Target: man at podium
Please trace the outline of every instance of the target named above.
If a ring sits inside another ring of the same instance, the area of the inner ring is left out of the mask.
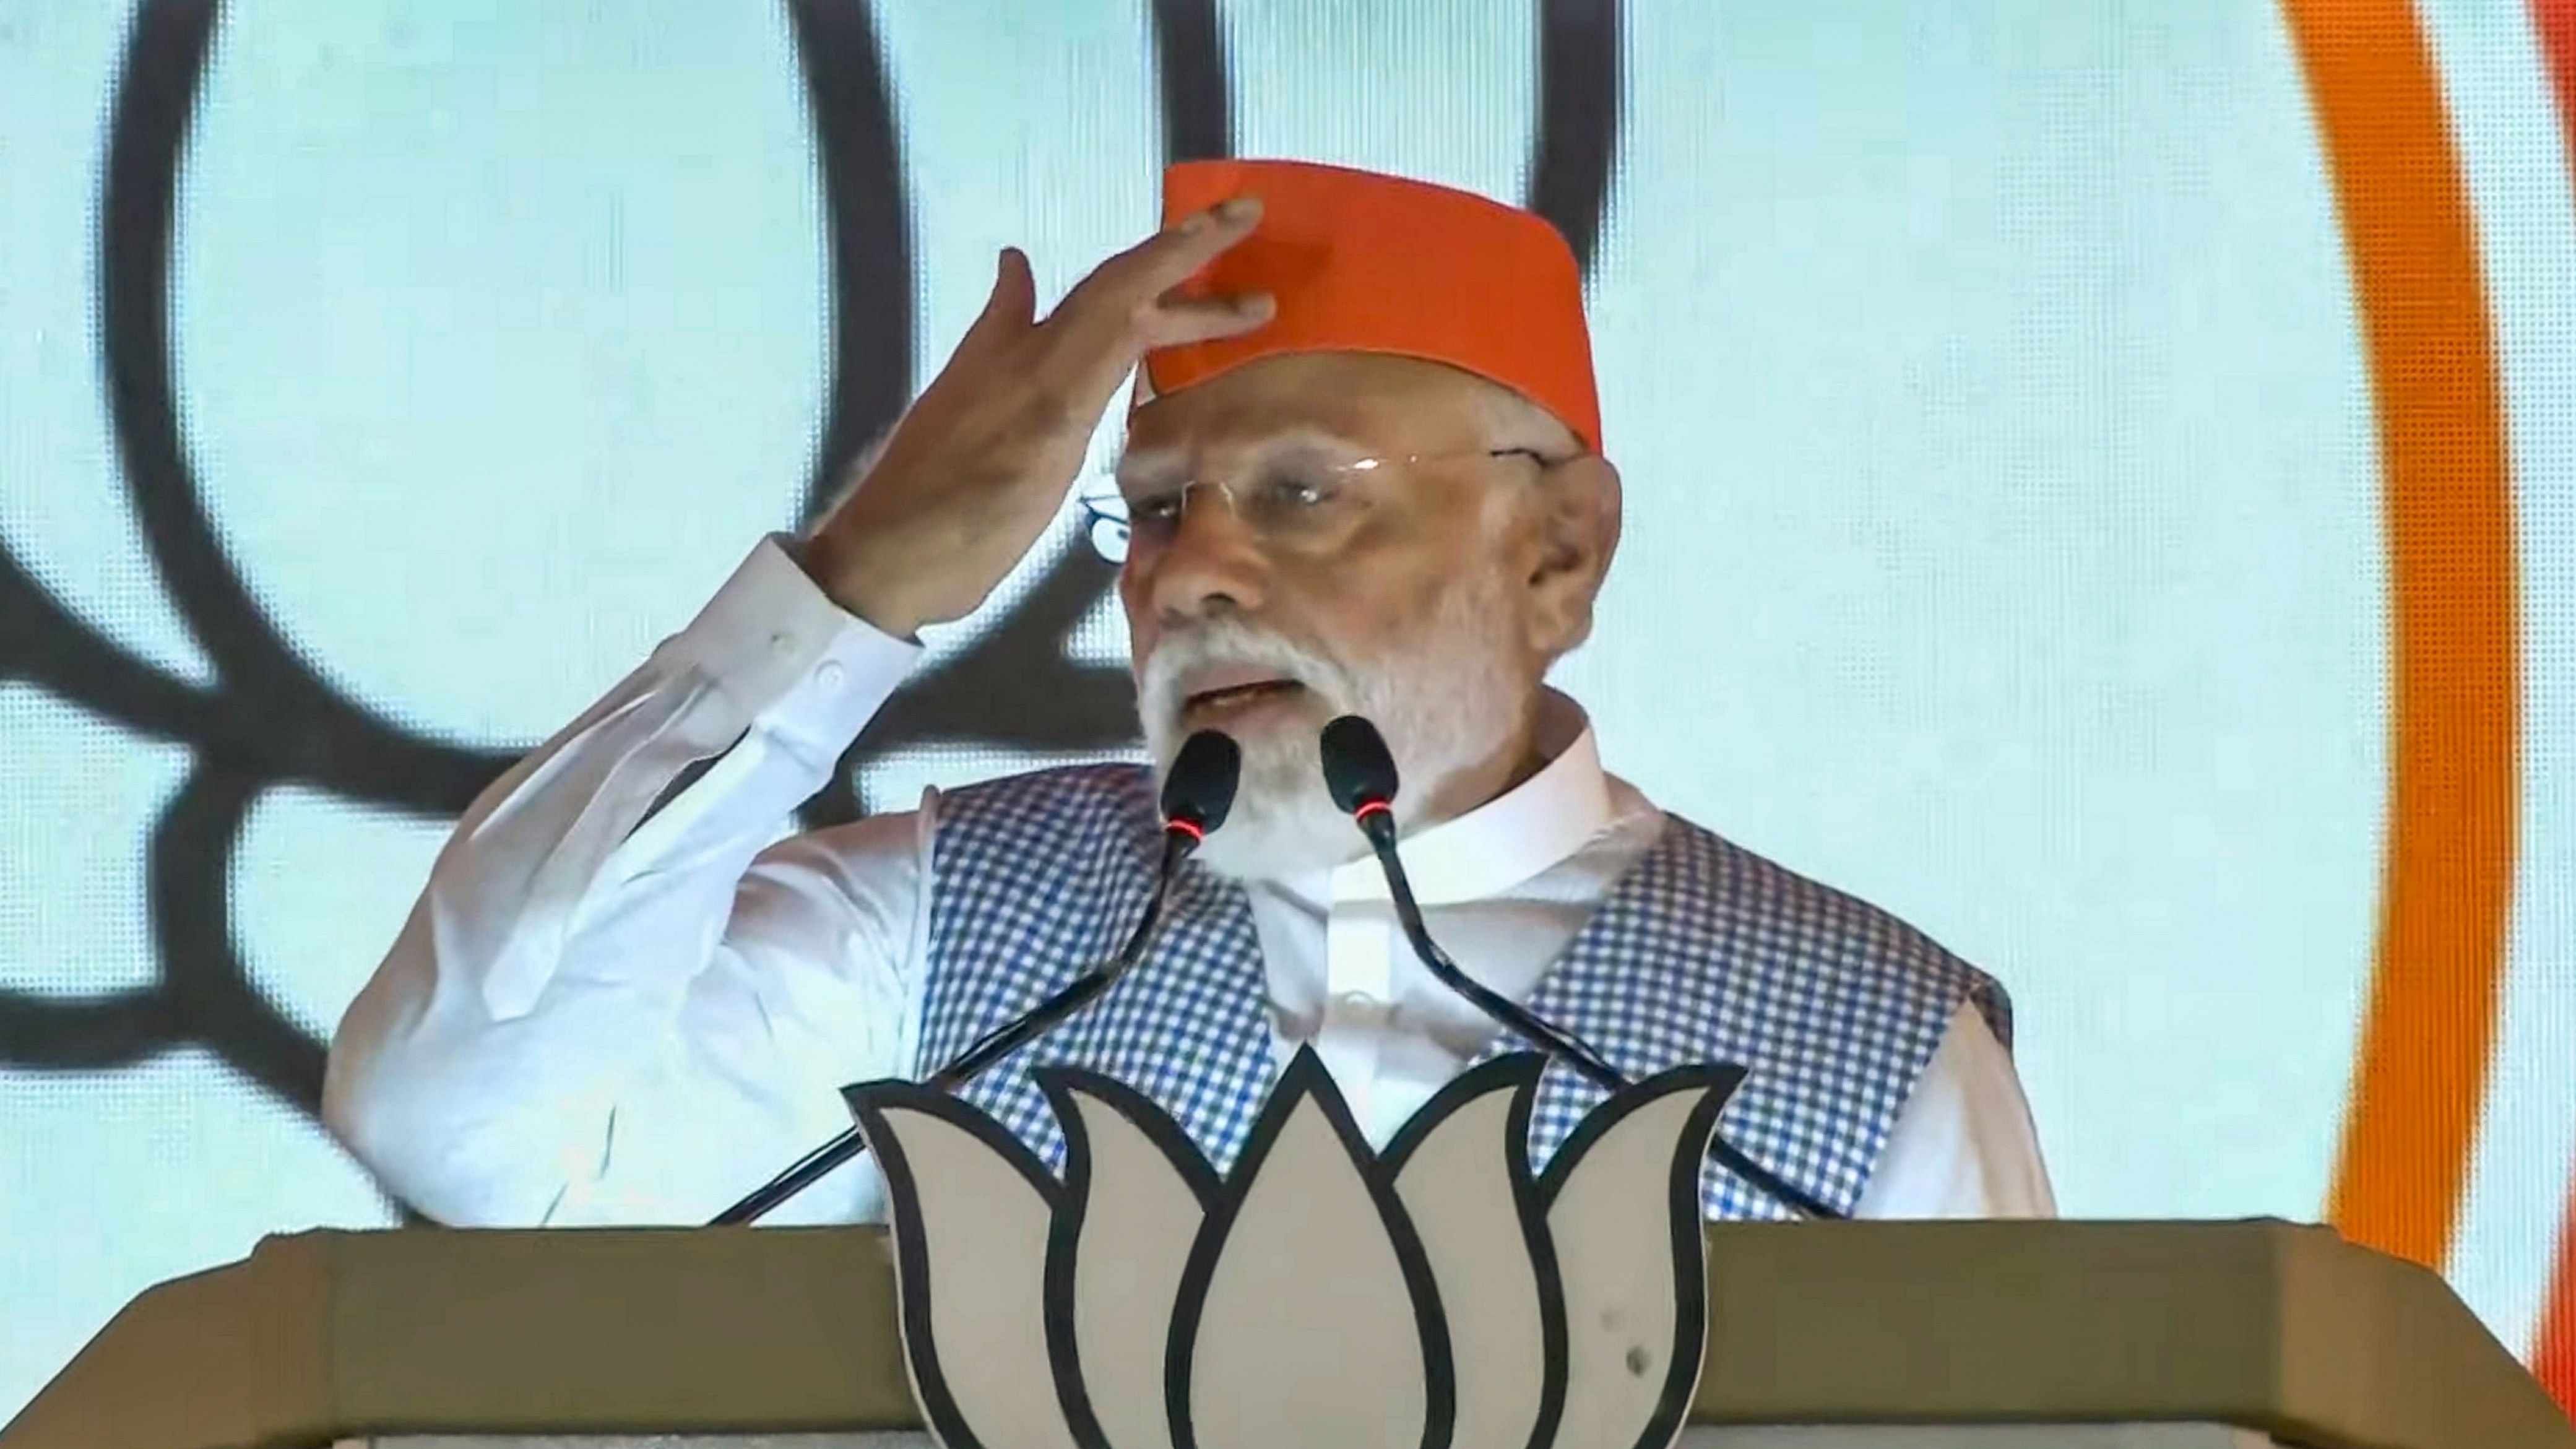
[[[1544,220],[1471,195],[1394,177],[1286,162],[1206,162],[1169,171],[1163,231],[1102,265],[1041,320],[1027,259],[1006,250],[987,306],[847,497],[806,537],[764,539],[692,623],[471,805],[399,937],[335,1035],[323,1105],[328,1124],[403,1200],[442,1222],[497,1225],[702,1221],[847,1122],[836,1088],[855,1079],[924,1075],[1098,960],[1134,921],[1156,866],[1155,771],[1120,763],[1052,770],[926,795],[916,810],[777,841],[778,829],[915,665],[917,630],[973,611],[1059,516],[1101,416],[1133,373],[1132,409],[1116,477],[1085,486],[1094,544],[1118,560],[1144,737],[1159,768],[1193,731],[1223,730],[1243,752],[1232,814],[1179,877],[1164,926],[1137,967],[1082,1014],[964,1089],[1053,1160],[1062,1146],[1027,1068],[1060,1059],[1103,1069],[1154,1096],[1222,1167],[1290,1051],[1312,1044],[1369,1136],[1382,1143],[1443,1083],[1487,1052],[1523,1045],[1416,963],[1362,835],[1327,795],[1316,759],[1320,727],[1344,713],[1372,719],[1400,767],[1402,850],[1431,932],[1479,983],[1594,1047],[1631,1078],[1689,1061],[1735,1060],[1751,1070],[1719,1130],[1788,1192],[1712,1163],[1702,1183],[1710,1216],[2044,1215],[2054,1210],[1994,982],[1903,923],[1664,812],[1604,768],[1583,710],[1543,682],[1551,662],[1583,641],[1621,529],[1620,479],[1605,457],[1576,261]],[[786,1203],[772,1222],[875,1217],[882,1185],[862,1160]],[[1540,1161],[1598,1093],[1555,1066],[1532,1126]]]

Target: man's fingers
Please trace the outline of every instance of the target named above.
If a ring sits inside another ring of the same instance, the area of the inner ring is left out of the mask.
[[[1179,225],[1149,240],[1141,254],[1138,283],[1155,296],[1176,286],[1253,233],[1262,215],[1262,204],[1258,197],[1238,196],[1184,219]]]
[[[1134,306],[1169,291],[1255,231],[1262,213],[1259,198],[1238,197],[1190,216],[1106,261],[1089,276],[1067,303],[1095,298],[1114,309]]]
[[[1268,313],[1242,310],[1269,306],[1239,298],[1179,299],[1168,295],[1210,262],[1253,233],[1262,213],[1258,198],[1238,197],[1193,215],[1102,264],[1081,282],[1048,317],[1046,327],[1070,340],[1072,352],[1084,355],[1099,351],[1141,350],[1243,331],[1268,320]]]
[[[1059,379],[1068,396],[1083,399],[1083,406],[1103,409],[1145,351],[1249,333],[1269,323],[1277,308],[1268,292],[1235,297],[1190,299],[1169,297],[1144,305],[1131,317],[1108,317],[1094,311],[1087,321],[1061,308],[1040,331],[1049,339],[1036,373]]]
[[[1268,322],[1274,305],[1267,296],[1187,298],[1171,295],[1184,280],[1252,232],[1260,217],[1260,204],[1256,198],[1238,198],[1190,217],[1102,264],[1073,289],[1039,328],[1048,339],[1042,371],[1060,378],[1075,395],[1107,397],[1144,350],[1245,333]]]
[[[1005,247],[998,256],[996,281],[985,306],[959,343],[959,351],[1002,337],[1013,336],[1034,324],[1035,290],[1032,268],[1026,255],[1016,247]]]
[[[1269,293],[1250,293],[1232,297],[1196,299],[1166,299],[1143,320],[1143,348],[1150,350],[1245,334],[1266,325],[1276,313],[1275,301]]]

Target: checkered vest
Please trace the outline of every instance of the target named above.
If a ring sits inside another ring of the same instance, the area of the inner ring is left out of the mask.
[[[1722,1118],[1721,1134],[1756,1160],[1844,1213],[1857,1204],[1899,1111],[1962,1001],[1973,1001],[2008,1046],[2010,1009],[2000,986],[1884,912],[1800,877],[1675,817],[1544,976],[1528,1006],[1578,1036],[1635,1079],[1686,1062],[1732,1061],[1751,1073]],[[1029,773],[943,795],[937,818],[920,1070],[925,1073],[1113,952],[1147,901],[1160,837],[1153,782],[1143,768],[1113,764]],[[1176,883],[1168,919],[1145,961],[1086,1011],[993,1068],[963,1093],[1060,1167],[1063,1138],[1028,1069],[1045,1063],[1078,1063],[1129,1083],[1163,1106],[1221,1169],[1231,1161],[1276,1076],[1264,968],[1245,892],[1192,863]],[[1544,1076],[1531,1127],[1532,1165],[1540,1167],[1603,1093],[1559,1064]],[[1788,1217],[1788,1210],[1712,1164],[1702,1184],[1709,1217]],[[1501,1033],[1487,1054],[1523,1045]]]

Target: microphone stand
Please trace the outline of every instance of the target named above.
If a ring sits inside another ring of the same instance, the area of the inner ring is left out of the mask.
[[[1187,738],[1167,769],[1159,803],[1164,825],[1161,855],[1151,893],[1138,923],[1113,959],[1075,979],[1029,1010],[989,1032],[925,1080],[924,1085],[952,1094],[994,1064],[1085,1007],[1110,987],[1141,958],[1166,907],[1171,886],[1182,863],[1228,815],[1239,782],[1240,751],[1235,741],[1220,731],[1202,730]],[[715,1216],[708,1226],[751,1224],[867,1149],[861,1131],[854,1124]]]
[[[1429,935],[1398,853],[1391,809],[1379,802],[1356,816],[1386,876],[1399,924],[1420,962],[1441,983],[1468,999],[1488,1016],[1560,1060],[1605,1091],[1616,1093],[1635,1084],[1589,1045],[1466,975]],[[1806,1217],[1825,1220],[1840,1219],[1845,1215],[1770,1171],[1725,1140],[1712,1135],[1709,1151],[1727,1170]]]
[[[1398,788],[1394,761],[1377,729],[1361,716],[1342,716],[1326,726],[1321,736],[1322,764],[1328,791],[1360,828],[1387,879],[1397,920],[1413,952],[1433,977],[1468,1000],[1491,1019],[1520,1035],[1604,1090],[1615,1094],[1634,1084],[1589,1045],[1466,975],[1429,935],[1397,848],[1397,830],[1390,802]],[[1807,1218],[1833,1220],[1846,1215],[1775,1174],[1720,1137],[1712,1136],[1709,1153],[1731,1173]]]
[[[952,1094],[994,1064],[1085,1007],[1114,984],[1140,959],[1163,913],[1177,869],[1203,838],[1204,830],[1187,820],[1175,819],[1166,823],[1161,859],[1152,891],[1141,917],[1116,955],[1108,962],[1081,975],[1027,1011],[987,1033],[923,1081],[923,1085]],[[854,1125],[792,1163],[780,1173],[709,1220],[708,1227],[751,1224],[867,1150],[860,1129]]]

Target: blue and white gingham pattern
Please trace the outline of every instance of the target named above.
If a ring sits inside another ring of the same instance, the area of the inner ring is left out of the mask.
[[[1753,1070],[1722,1122],[1724,1136],[1774,1171],[1846,1213],[1857,1203],[1898,1113],[1960,1004],[1972,1000],[2009,1045],[2009,1007],[1998,985],[1883,911],[1795,875],[1675,817],[1655,846],[1618,884],[1542,981],[1530,1004],[1637,1078],[1683,1063],[1733,1060]],[[921,1068],[925,1072],[1113,951],[1146,899],[1159,836],[1152,781],[1139,767],[1098,765],[1016,776],[944,796],[937,828]],[[1063,1139],[1028,1070],[1043,1063],[1079,1063],[1128,1082],[1165,1107],[1220,1168],[1231,1162],[1274,1077],[1264,975],[1248,903],[1241,890],[1192,865],[1176,887],[1170,918],[1145,962],[1082,1015],[992,1069],[964,1094],[1058,1165]],[[1543,1164],[1602,1093],[1560,1066],[1544,1077],[1531,1131],[1532,1161]],[[1703,1183],[1710,1217],[1783,1217],[1788,1210],[1712,1165]]]
[[[1528,1005],[1543,1018],[1569,1027],[1634,1080],[1683,1063],[1729,1060],[1751,1070],[1720,1122],[1721,1135],[1759,1163],[1845,1214],[1856,1206],[1897,1116],[1963,1001],[1975,1001],[1999,1039],[2009,1046],[2009,1005],[2000,986],[1893,917],[1865,903],[1800,877],[1675,816],[1654,848],[1630,871],[1540,984]],[[1606,1094],[1559,1064],[1543,1076],[1532,1124],[1533,1161],[1541,1161]],[[1703,1176],[1703,1206],[1712,1218],[1789,1218],[1791,1210],[1712,1163]]]
[[[921,1063],[924,1074],[951,1059],[973,1041],[1113,954],[1146,902],[1161,841],[1153,780],[1138,767],[1103,765],[1014,776],[942,796],[936,828]],[[1163,1107],[1220,1167],[1230,1162],[1272,1081],[1265,977],[1244,892],[1191,864],[1176,883],[1164,924],[1144,961],[1084,1012],[995,1066],[961,1093],[1060,1167],[1063,1143],[1055,1118],[1027,1073],[1035,1066],[1059,1063],[1086,1066],[1129,1084]]]

